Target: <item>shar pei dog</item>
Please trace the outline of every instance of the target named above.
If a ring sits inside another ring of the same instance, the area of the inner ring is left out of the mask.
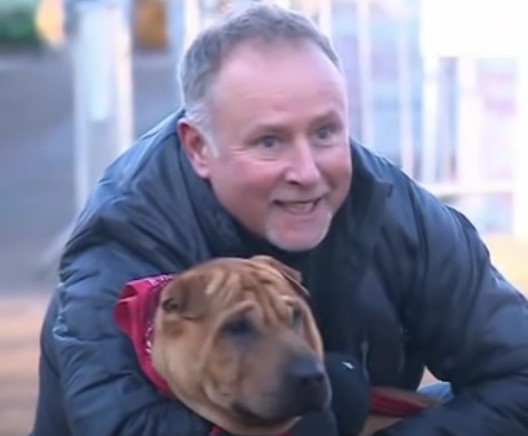
[[[143,371],[160,391],[179,400],[190,409],[220,429],[234,435],[255,436],[272,436],[285,435],[303,415],[330,407],[332,388],[325,366],[322,340],[308,303],[309,293],[301,284],[301,278],[298,272],[270,257],[256,256],[250,259],[220,258],[205,262],[178,274],[141,279],[128,283],[118,300],[115,310],[117,324],[131,339]],[[370,393],[370,414],[361,435],[368,436],[402,418],[434,405],[433,401],[415,393],[374,386]]]

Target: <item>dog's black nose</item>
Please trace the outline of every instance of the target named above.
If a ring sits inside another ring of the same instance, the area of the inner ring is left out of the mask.
[[[316,410],[324,408],[328,404],[330,395],[329,384],[323,362],[314,356],[308,356],[304,357],[296,357],[290,361],[285,375],[287,388],[290,392],[290,398],[294,402],[299,413],[305,413],[312,410]]]
[[[310,357],[306,357],[304,358],[295,358],[292,362],[289,368],[289,376],[292,382],[298,385],[299,389],[311,389],[324,382],[325,372],[323,363],[317,359]]]

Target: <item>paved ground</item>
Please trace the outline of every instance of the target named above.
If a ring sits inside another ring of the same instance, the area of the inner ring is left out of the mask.
[[[0,307],[0,316],[2,320],[2,328],[0,334],[0,353],[3,357],[0,361],[0,436],[19,436],[27,434],[32,422],[37,383],[38,357],[38,333],[44,308],[44,298],[26,297],[3,297]]]

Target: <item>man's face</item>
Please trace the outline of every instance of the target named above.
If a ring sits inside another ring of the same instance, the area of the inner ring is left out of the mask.
[[[347,124],[347,108],[344,80],[337,69],[316,46],[305,43],[293,43],[271,49],[248,43],[236,49],[224,62],[211,92],[210,104],[212,124],[213,153],[209,147],[194,147],[195,152],[190,153],[193,164],[199,175],[210,180],[217,197],[226,209],[245,227],[280,248],[290,251],[299,251],[313,248],[325,237],[334,214],[344,201],[350,186],[352,169]],[[196,130],[180,126],[180,134],[185,145],[201,143],[191,139]]]

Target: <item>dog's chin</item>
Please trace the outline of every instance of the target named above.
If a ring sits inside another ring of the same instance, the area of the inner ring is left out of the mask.
[[[302,416],[310,413],[323,411],[329,407],[331,398],[331,391],[327,383],[322,388],[307,395],[300,397],[298,393],[290,393],[290,395],[277,395],[272,408],[252,407],[250,401],[235,401],[228,407],[236,420],[247,426],[257,428],[268,428],[280,426],[291,425]]]
[[[288,413],[270,416],[264,416],[254,412],[244,405],[236,402],[232,407],[232,411],[236,417],[236,419],[245,425],[245,426],[259,428],[271,428],[292,426],[298,418],[297,416]]]

